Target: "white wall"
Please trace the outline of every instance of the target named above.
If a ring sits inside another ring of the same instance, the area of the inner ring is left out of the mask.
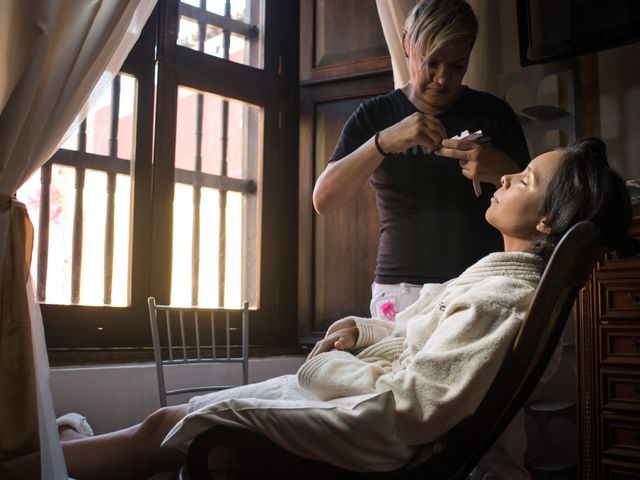
[[[159,401],[155,363],[63,368],[51,368],[51,384],[56,416],[73,411],[85,415],[96,433],[103,433],[127,427],[139,422],[160,406]],[[222,365],[204,365],[172,366],[168,368],[165,377],[168,388],[174,388],[190,385],[215,384],[234,384],[240,381],[240,366],[236,364],[226,366]],[[294,373],[303,362],[304,356],[281,356],[277,357],[250,359],[249,380],[252,383],[288,373]],[[187,401],[190,396],[186,396],[181,399],[170,397],[169,403],[179,403]]]
[[[624,46],[598,52],[600,100],[600,119],[601,137],[607,144],[610,163],[625,179],[640,179],[640,69],[640,42]],[[480,58],[471,60],[477,62],[486,70],[493,71],[496,75],[480,76],[475,86],[473,77],[468,79],[469,85],[499,94],[496,81],[487,81],[487,78],[520,70],[519,59],[518,38],[515,2],[508,0],[492,0],[485,2],[473,2],[477,14],[486,14],[485,18],[480,20],[480,36],[489,33],[488,38],[481,39],[474,49],[474,54]],[[474,70],[470,64],[470,74]]]
[[[472,88],[484,91],[500,96],[499,84],[497,80],[501,74],[513,72],[520,69],[516,15],[516,4],[511,0],[471,0],[470,2],[479,22],[479,29],[477,38],[473,49],[464,83]]]
[[[625,179],[640,179],[640,66],[637,60],[640,56],[640,42],[600,52],[598,53],[600,94],[601,136],[607,145],[610,162]]]

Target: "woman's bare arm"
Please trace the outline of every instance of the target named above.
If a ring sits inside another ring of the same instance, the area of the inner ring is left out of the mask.
[[[376,148],[372,137],[357,149],[339,161],[331,161],[316,182],[313,193],[313,204],[317,212],[322,215],[333,212],[346,204],[353,199],[361,187],[371,174],[380,164],[384,158]]]
[[[317,180],[313,193],[313,203],[316,210],[319,214],[325,214],[336,210],[346,204],[355,197],[360,188],[382,161],[385,157],[377,150],[373,136],[357,149],[338,161],[329,162],[326,168]],[[397,123],[381,131],[378,140],[381,148],[385,153],[396,152],[403,152],[416,145],[424,145],[428,151],[432,151],[441,144],[442,139],[446,137],[446,130],[440,121],[435,117],[420,112],[416,112]]]

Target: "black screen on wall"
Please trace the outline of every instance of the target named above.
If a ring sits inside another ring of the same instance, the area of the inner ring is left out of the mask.
[[[600,50],[640,40],[640,0],[518,0],[517,7],[521,65],[525,66],[537,63],[544,63]]]

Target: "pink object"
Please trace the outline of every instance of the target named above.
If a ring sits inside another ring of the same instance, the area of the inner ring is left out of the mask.
[[[390,321],[394,321],[397,313],[394,303],[391,301],[387,301],[381,305],[380,309],[385,318]]]

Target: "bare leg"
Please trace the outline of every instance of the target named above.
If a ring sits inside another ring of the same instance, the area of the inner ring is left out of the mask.
[[[70,476],[79,480],[88,479],[92,480],[113,479],[131,480],[144,479],[158,472],[175,470],[181,466],[185,457],[184,453],[174,448],[160,447],[161,442],[172,427],[187,414],[187,404],[162,408],[156,411],[139,424],[116,432],[62,442],[64,456]]]

